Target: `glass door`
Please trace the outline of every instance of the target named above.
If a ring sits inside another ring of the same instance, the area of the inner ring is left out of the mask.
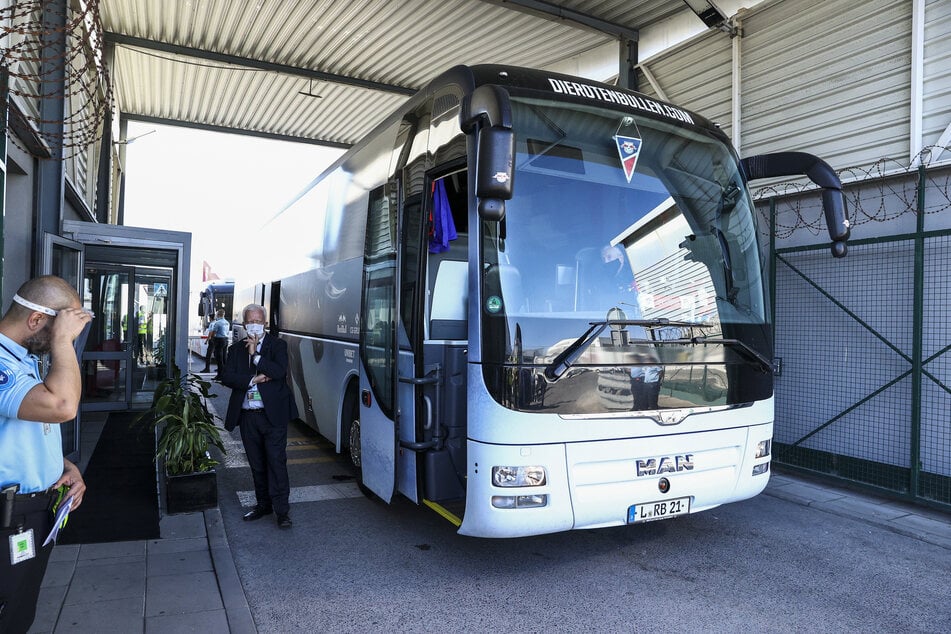
[[[136,326],[135,335],[134,380],[131,386],[131,400],[135,403],[150,404],[157,384],[167,378],[174,359],[174,317],[171,269],[135,267],[133,307]]]
[[[167,377],[175,353],[169,344],[174,316],[171,269],[137,267],[106,263],[89,262],[85,265],[83,303],[97,315],[85,344],[82,358],[83,382],[83,411],[125,410],[137,404],[150,405],[156,385]]]
[[[82,356],[83,393],[82,402],[84,411],[101,411],[126,409],[131,394],[130,381],[132,374],[132,345],[137,326],[131,311],[132,295],[130,283],[133,270],[129,267],[96,263],[87,263],[84,275],[84,305],[96,315],[85,344]]]

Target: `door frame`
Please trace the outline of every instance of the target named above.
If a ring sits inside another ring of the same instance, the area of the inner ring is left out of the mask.
[[[82,283],[84,275],[84,263],[85,247],[82,242],[54,234],[44,233],[41,275],[53,274],[62,277],[73,284],[76,291],[82,296]],[[81,438],[80,433],[82,407],[71,421],[63,423],[60,430],[69,429],[71,433],[62,434],[64,457],[74,462],[80,459]],[[53,252],[57,248],[75,252],[77,257],[76,266],[76,279],[70,280],[59,270],[54,270]],[[88,325],[74,342],[74,349],[81,368],[81,357],[88,331]]]
[[[84,400],[81,405],[81,410],[86,412],[105,411],[122,411],[128,408],[128,404],[131,400],[131,375],[133,371],[131,364],[132,354],[130,350],[131,337],[130,333],[135,325],[131,319],[132,289],[134,282],[134,266],[124,264],[91,262],[90,264],[101,266],[103,271],[109,273],[125,274],[127,278],[127,291],[125,314],[130,318],[125,329],[126,334],[121,342],[119,350],[100,350],[92,351],[82,350],[80,361],[82,368],[86,362],[93,361],[125,363],[125,369],[122,374],[125,378],[121,390],[122,398],[115,401],[101,401],[89,402]],[[98,304],[92,303],[93,309],[100,319],[104,319],[101,308]],[[86,278],[86,265],[83,269],[83,277]]]
[[[174,351],[173,364],[186,371],[188,366],[188,336],[191,263],[191,233],[147,228],[121,226],[90,222],[63,220],[62,236],[90,247],[122,247],[141,250],[145,253],[154,250],[170,252],[175,297],[174,317],[169,316],[175,326],[173,331]]]
[[[144,386],[153,386],[170,375],[172,361],[163,357],[162,363],[154,363],[152,356],[155,347],[151,345],[148,352],[142,350],[138,335],[139,322],[137,309],[141,298],[140,286],[163,282],[171,292],[164,297],[170,297],[172,310],[164,313],[167,318],[164,329],[168,346],[168,334],[176,330],[174,302],[178,301],[177,297],[174,272],[168,267],[131,264],[100,258],[87,257],[84,267],[84,277],[88,276],[89,268],[94,268],[97,276],[124,275],[126,289],[123,310],[127,319],[118,348],[109,349],[81,350],[81,364],[96,362],[119,364],[115,370],[117,379],[121,378],[123,384],[112,391],[116,398],[101,400],[84,400],[81,409],[88,412],[123,411],[145,407],[151,403],[153,390]],[[155,335],[156,319],[151,307],[147,307],[145,312],[153,326],[152,336]],[[91,308],[98,314],[104,312],[101,306],[94,302]]]

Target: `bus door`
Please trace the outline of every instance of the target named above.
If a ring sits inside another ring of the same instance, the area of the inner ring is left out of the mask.
[[[424,338],[422,377],[439,379],[433,383],[420,385],[422,410],[417,431],[418,446],[426,447],[421,469],[421,483],[424,497],[431,502],[444,502],[461,499],[465,494],[466,403],[468,331],[468,258],[467,195],[466,171],[457,171],[435,181],[432,188],[431,227],[427,248],[425,322],[427,329]]]
[[[363,484],[385,501],[390,501],[396,490],[417,502],[416,452],[399,448],[400,441],[415,439],[415,405],[416,359],[409,341],[416,336],[412,316],[415,311],[416,276],[419,266],[420,203],[419,196],[403,205],[403,222],[398,225],[396,205],[385,195],[383,187],[370,194],[360,322],[361,326],[360,352],[363,371],[360,376],[361,402],[359,421],[360,460]],[[397,249],[398,236],[404,236],[403,249]]]

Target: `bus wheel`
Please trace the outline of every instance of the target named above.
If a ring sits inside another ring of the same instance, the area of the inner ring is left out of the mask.
[[[353,466],[360,470],[362,465],[361,458],[360,431],[360,422],[358,418],[351,421],[349,432],[349,448],[350,458]]]

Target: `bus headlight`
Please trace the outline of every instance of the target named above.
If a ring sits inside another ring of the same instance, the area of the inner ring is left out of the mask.
[[[493,507],[503,509],[528,508],[537,508],[547,506],[548,500],[548,495],[543,494],[541,495],[498,496],[492,496],[491,503]]]
[[[760,475],[764,473],[768,472],[770,463],[767,462],[762,464],[756,465],[753,467],[752,474],[754,476]]]
[[[758,443],[756,447],[756,453],[753,459],[757,459],[769,456],[771,448],[771,440],[763,440]]]
[[[492,482],[495,487],[519,487],[542,486],[546,484],[547,479],[544,467],[540,466],[496,466],[492,468]]]

